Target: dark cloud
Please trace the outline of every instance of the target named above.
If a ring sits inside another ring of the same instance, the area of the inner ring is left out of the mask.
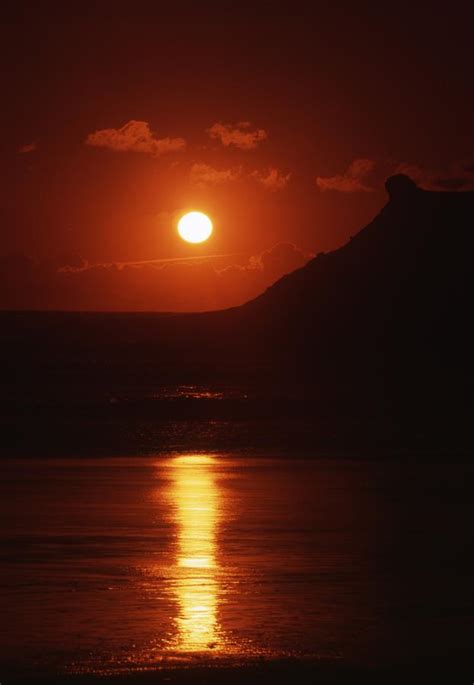
[[[456,191],[465,189],[467,187],[469,179],[467,177],[461,178],[452,177],[452,178],[435,177],[432,182],[435,189],[442,189],[450,191]]]
[[[362,192],[368,192],[382,189],[387,178],[393,175],[402,174],[408,176],[422,189],[436,191],[460,191],[474,188],[474,164],[454,162],[443,169],[430,169],[416,163],[398,162],[386,160],[355,159],[345,173],[329,177],[316,177],[316,184],[322,191],[335,191],[347,193]]]
[[[20,154],[26,154],[31,153],[36,151],[38,147],[36,143],[35,142],[31,142],[31,143],[24,144],[19,147],[17,151]]]
[[[405,163],[398,164],[394,169],[393,173],[404,174],[410,177],[416,182],[418,186],[426,190],[437,191],[461,191],[474,189],[474,166],[470,172],[470,165],[462,164],[458,162],[454,162],[445,169],[441,171],[428,169],[417,164]]]
[[[366,178],[373,170],[375,166],[375,161],[370,159],[361,158],[354,160],[343,174],[327,177],[316,176],[316,184],[319,189],[323,191],[335,191],[347,193],[360,192],[371,192],[375,189],[368,184]]]

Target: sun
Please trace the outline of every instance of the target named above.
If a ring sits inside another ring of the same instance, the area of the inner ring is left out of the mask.
[[[205,241],[211,236],[213,229],[212,223],[209,217],[205,214],[197,211],[193,211],[182,216],[178,223],[177,229],[181,238],[190,243],[200,243]]]

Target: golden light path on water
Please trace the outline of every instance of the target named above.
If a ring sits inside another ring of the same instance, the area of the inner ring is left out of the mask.
[[[177,543],[176,558],[177,570],[176,597],[179,608],[179,613],[176,619],[177,631],[177,649],[188,652],[194,652],[212,649],[217,651],[220,647],[217,614],[218,595],[217,558],[217,531],[219,515],[219,493],[216,481],[214,458],[206,455],[185,455],[174,458],[170,465],[170,498],[173,505],[177,527]]]

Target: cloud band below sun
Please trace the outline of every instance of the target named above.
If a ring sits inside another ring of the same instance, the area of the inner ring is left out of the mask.
[[[61,263],[39,262],[22,256],[0,259],[0,277],[6,286],[0,293],[0,307],[7,308],[95,310],[178,311],[198,311],[231,307],[253,298],[283,275],[303,265],[312,256],[290,243],[278,243],[269,249],[249,257],[241,254],[215,254],[196,257],[149,260],[132,262],[90,263],[78,256],[71,256]]]

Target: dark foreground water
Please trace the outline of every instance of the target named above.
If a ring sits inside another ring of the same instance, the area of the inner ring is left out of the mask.
[[[167,456],[105,459],[3,460],[0,491],[1,561],[1,598],[0,681],[12,674],[93,673],[128,672],[199,664],[240,665],[288,656],[372,667],[439,661],[456,663],[471,658],[473,605],[471,546],[472,537],[474,468],[468,464],[422,464],[339,459],[252,457],[237,454],[171,453]]]

